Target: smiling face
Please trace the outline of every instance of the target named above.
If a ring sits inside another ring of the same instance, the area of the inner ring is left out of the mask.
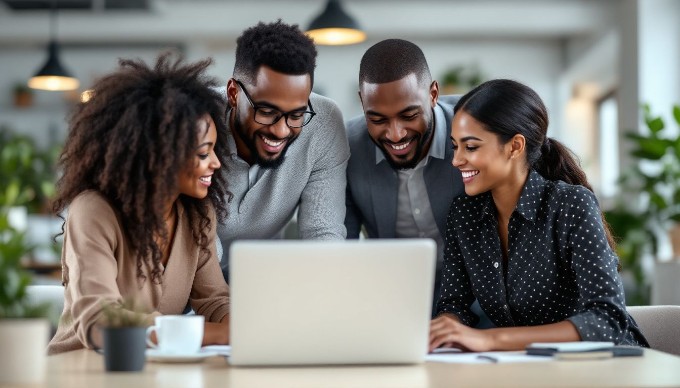
[[[196,130],[198,138],[198,146],[195,151],[196,156],[191,161],[186,170],[181,173],[178,180],[179,186],[179,193],[196,198],[205,198],[208,193],[208,189],[211,184],[213,174],[221,165],[214,151],[214,149],[217,139],[217,133],[215,125],[210,115],[205,114],[198,122],[196,126]]]
[[[382,151],[393,168],[402,169],[413,168],[428,153],[434,127],[433,110],[438,98],[438,87],[436,81],[429,85],[422,85],[415,74],[411,74],[399,80],[385,83],[362,83],[359,92],[367,124],[369,135],[375,143]]]
[[[497,135],[488,130],[478,121],[463,110],[459,110],[455,115],[452,124],[451,138],[454,150],[453,165],[461,171],[467,195],[472,196],[502,188],[509,185],[516,186],[515,173],[517,169],[518,156],[516,138],[511,139],[507,144],[501,144]]]
[[[309,74],[297,75],[290,75],[277,72],[263,65],[256,74],[254,85],[241,80],[243,88],[233,78],[228,82],[227,91],[229,103],[232,108],[230,118],[230,125],[234,132],[238,155],[251,165],[256,163],[265,168],[274,168],[280,165],[289,146],[299,135],[302,128],[292,128],[287,125],[285,117],[281,117],[276,123],[269,125],[260,124],[255,121],[254,110],[253,106],[269,111],[292,112],[300,112],[309,110],[308,102],[311,91],[311,78]]]

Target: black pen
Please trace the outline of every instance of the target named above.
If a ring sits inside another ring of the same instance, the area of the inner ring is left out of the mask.
[[[499,359],[497,357],[489,355],[481,354],[476,357],[479,359],[481,359],[490,361],[493,363],[498,363],[499,361]]]

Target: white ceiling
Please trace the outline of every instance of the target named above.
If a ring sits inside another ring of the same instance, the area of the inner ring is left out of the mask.
[[[399,36],[407,38],[432,39],[477,38],[565,39],[585,37],[600,33],[616,23],[616,0],[356,0],[345,0],[345,8],[363,27],[371,39]],[[168,42],[189,44],[194,43],[231,45],[242,30],[260,21],[272,21],[280,18],[289,23],[298,23],[304,28],[323,8],[324,0],[151,0],[151,11],[129,11],[61,10],[58,19],[58,39],[64,44],[124,44]],[[49,33],[49,16],[47,11],[13,11],[0,2],[0,46],[43,45]]]

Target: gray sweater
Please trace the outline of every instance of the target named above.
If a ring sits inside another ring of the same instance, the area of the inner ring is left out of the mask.
[[[220,172],[226,174],[228,189],[234,195],[229,206],[229,215],[219,224],[218,232],[224,251],[221,263],[223,270],[227,270],[230,244],[237,239],[277,239],[298,208],[297,218],[299,235],[301,239],[344,239],[347,233],[344,225],[345,207],[346,168],[349,157],[349,149],[342,116],[337,106],[331,99],[312,93],[310,99],[317,114],[307,126],[303,127],[299,136],[290,146],[286,153],[284,162],[276,169],[266,169],[250,190],[248,180],[249,165],[237,155],[235,142],[230,127],[227,132],[230,157],[222,162]]]

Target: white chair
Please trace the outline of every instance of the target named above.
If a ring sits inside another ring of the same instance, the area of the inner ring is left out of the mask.
[[[628,306],[627,310],[637,323],[642,333],[646,338],[651,348],[676,355],[680,355],[680,306],[674,305],[652,305],[650,306]]]
[[[63,310],[64,302],[64,287],[60,285],[29,285],[26,290],[28,299],[31,302],[36,304],[47,303],[50,305],[48,314],[48,318],[52,327],[52,335],[54,334]]]

